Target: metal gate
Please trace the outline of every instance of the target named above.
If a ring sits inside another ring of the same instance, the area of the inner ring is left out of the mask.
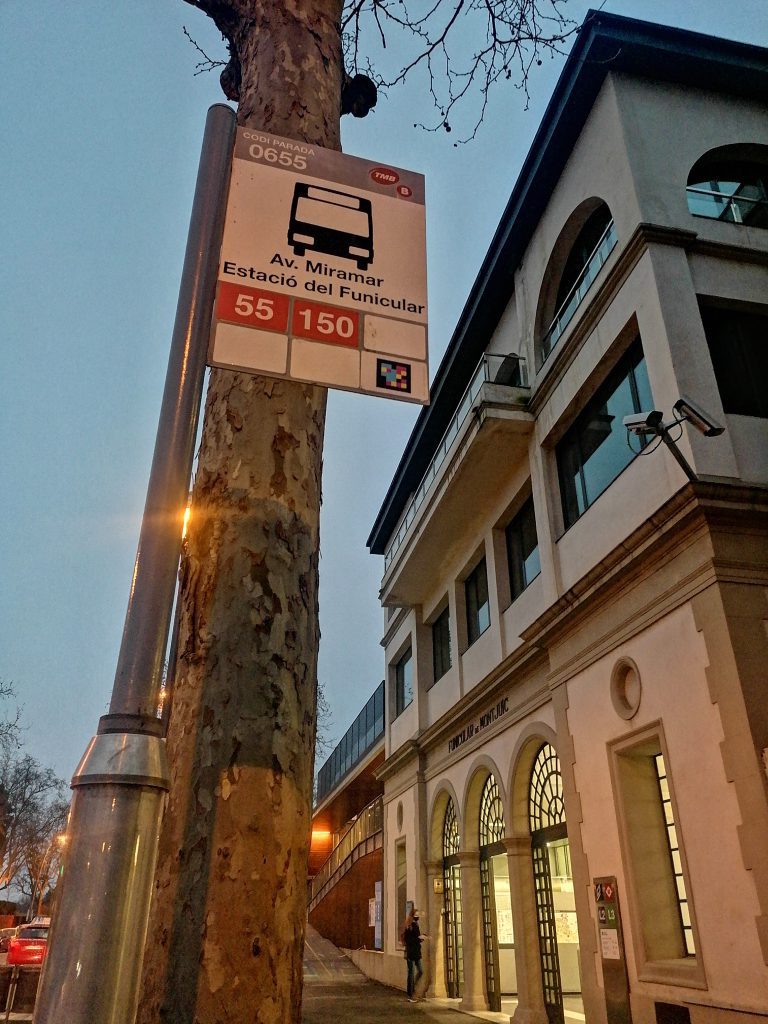
[[[501,997],[495,898],[491,868],[491,857],[504,851],[503,840],[505,831],[502,802],[494,775],[489,775],[482,792],[480,802],[479,831],[480,872],[486,992],[490,1010],[497,1012],[501,1010]]]
[[[559,760],[553,747],[546,742],[539,750],[532,768],[529,796],[529,818],[532,842],[532,855],[538,930],[545,1007],[550,1024],[564,1024],[563,999],[549,858],[547,843],[567,837],[567,831]]]
[[[459,834],[453,801],[449,799],[445,814],[443,830],[443,860],[445,924],[445,966],[447,991],[450,998],[457,998],[461,996],[463,984],[462,911],[461,888],[461,872],[458,855],[459,849]]]

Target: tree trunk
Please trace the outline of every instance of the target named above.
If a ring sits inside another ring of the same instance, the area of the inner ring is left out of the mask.
[[[325,389],[216,369],[211,374],[182,584],[179,652],[168,743],[172,786],[164,821],[145,958],[139,1024],[242,1024],[298,1024],[300,1016],[318,648],[317,577]],[[238,123],[331,148],[338,148],[342,64],[339,28],[342,0],[196,0],[227,34],[241,68]]]

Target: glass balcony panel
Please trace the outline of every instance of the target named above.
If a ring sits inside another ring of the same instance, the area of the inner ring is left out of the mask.
[[[541,346],[543,359],[547,358],[572,319],[617,241],[617,237],[614,222],[610,221],[569,294],[556,313],[549,329],[543,337]]]

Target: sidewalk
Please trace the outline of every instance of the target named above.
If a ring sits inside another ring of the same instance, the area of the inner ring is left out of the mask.
[[[415,1024],[462,1024],[470,1019],[465,1013],[437,1006],[431,1002],[408,1003],[405,993],[373,982],[364,975],[334,946],[308,926],[304,958],[304,990],[302,1024],[386,1024],[396,1024],[403,1019],[410,1020]]]

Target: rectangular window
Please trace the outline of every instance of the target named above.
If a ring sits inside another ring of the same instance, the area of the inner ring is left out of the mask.
[[[627,876],[636,909],[632,921],[641,962],[641,977],[658,980],[679,978],[681,970],[690,971],[694,977],[700,970],[696,960],[695,931],[687,879],[668,761],[658,727],[653,727],[638,735],[618,742],[614,750],[613,767],[620,819],[628,862]]]
[[[539,575],[541,569],[533,501],[530,497],[506,528],[506,537],[510,584],[512,601],[518,597],[534,578]]]
[[[395,848],[395,866],[397,901],[397,927],[398,943],[400,944],[399,938],[407,912],[407,872],[406,845],[405,841],[400,841]]]
[[[407,706],[411,704],[413,699],[413,667],[412,652],[410,648],[399,660],[395,666],[395,688],[396,716],[401,714]]]
[[[681,857],[668,780],[663,755],[659,753],[654,756],[654,761],[659,788],[659,796],[662,806],[667,836],[667,844],[675,882],[680,919],[687,955],[695,956],[695,947],[688,903],[682,868]]]
[[[465,581],[465,591],[468,643],[470,647],[490,625],[490,611],[487,578],[486,561],[484,557]]]
[[[653,409],[652,398],[642,349],[638,338],[556,447],[565,525],[571,526],[634,458],[637,452],[630,448],[623,422],[625,416]],[[643,445],[639,438],[635,443]]]
[[[768,418],[768,315],[742,309],[701,306],[701,313],[708,345],[724,411],[731,414]]]
[[[433,679],[435,683],[451,668],[450,623],[449,609],[447,606],[432,625],[433,661]]]

